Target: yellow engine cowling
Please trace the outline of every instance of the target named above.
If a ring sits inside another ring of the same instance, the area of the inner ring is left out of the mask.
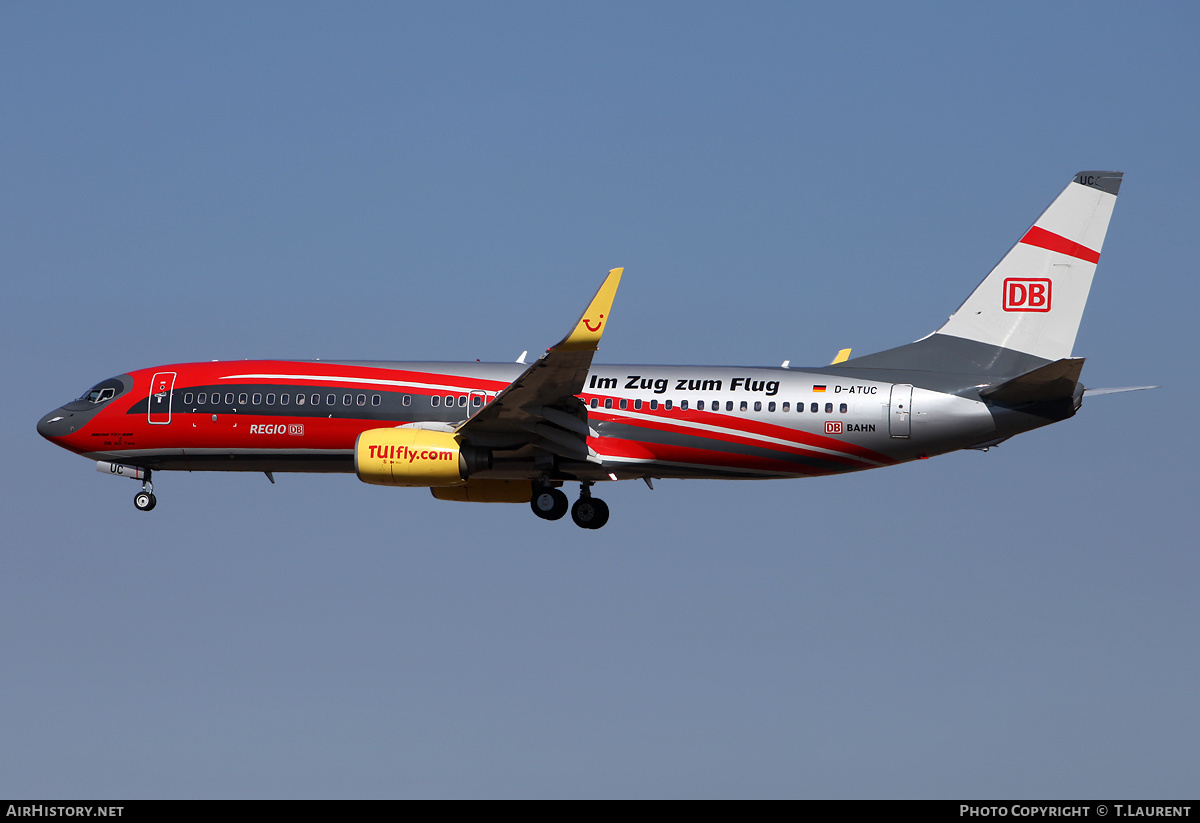
[[[430,488],[434,497],[440,500],[464,502],[508,503],[529,503],[533,495],[533,482],[528,480],[494,479],[470,479],[459,485],[451,487]]]
[[[452,433],[405,427],[401,428],[381,428],[364,431],[358,437],[355,448],[355,470],[360,480],[369,484],[396,486],[423,487],[453,486],[461,483],[473,472],[486,467],[487,454],[469,447],[463,448]]]

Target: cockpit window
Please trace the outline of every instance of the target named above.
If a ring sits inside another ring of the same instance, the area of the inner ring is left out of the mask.
[[[98,404],[113,399],[119,392],[123,391],[124,385],[122,381],[116,378],[112,378],[96,385],[82,395],[78,400]]]
[[[115,396],[115,389],[111,388],[106,388],[102,389],[93,389],[88,392],[84,399],[88,400],[89,402],[96,403],[102,402],[111,399]]]

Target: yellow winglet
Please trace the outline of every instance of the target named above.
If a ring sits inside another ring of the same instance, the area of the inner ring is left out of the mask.
[[[571,333],[552,349],[561,351],[596,350],[608,318],[624,268],[616,268],[611,270]]]
[[[852,349],[850,348],[840,349],[831,365],[835,365],[844,362],[849,359]]]

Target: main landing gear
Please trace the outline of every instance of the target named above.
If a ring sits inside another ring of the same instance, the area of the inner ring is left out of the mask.
[[[598,529],[606,524],[609,518],[609,509],[606,503],[598,498],[593,498],[590,493],[591,481],[581,482],[580,498],[570,508],[572,519],[578,527],[589,529]],[[533,511],[538,517],[548,520],[557,520],[562,518],[568,510],[568,498],[561,490],[547,486],[536,487],[530,504]]]
[[[563,492],[555,488],[543,486],[536,488],[530,504],[535,515],[546,520],[557,520],[562,518],[567,512],[569,505],[568,499]]]

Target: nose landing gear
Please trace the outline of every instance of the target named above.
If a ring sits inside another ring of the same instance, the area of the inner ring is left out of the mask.
[[[156,498],[153,492],[153,485],[150,479],[150,470],[146,470],[141,491],[135,495],[134,503],[136,508],[141,511],[151,511],[156,505]]]

